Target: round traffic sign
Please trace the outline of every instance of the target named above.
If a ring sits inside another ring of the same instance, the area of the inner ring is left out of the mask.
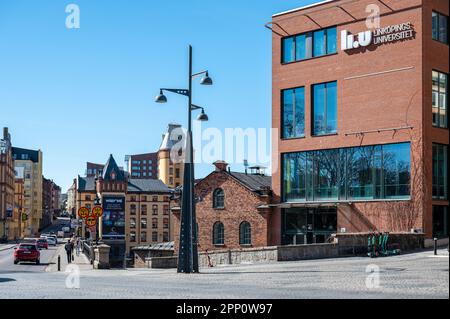
[[[102,216],[103,214],[103,208],[100,206],[95,206],[92,210],[92,216],[98,218]]]
[[[89,209],[85,207],[81,207],[78,211],[78,215],[83,219],[87,218],[88,217],[90,213]]]
[[[86,221],[86,225],[90,227],[96,226],[97,220],[95,217],[89,216],[91,217],[87,217]]]

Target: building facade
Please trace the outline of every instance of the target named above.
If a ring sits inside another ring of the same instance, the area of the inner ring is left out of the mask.
[[[59,204],[61,192],[61,188],[55,184],[53,180],[47,179],[43,176],[43,216],[41,222],[40,229],[47,227],[52,224],[54,216],[58,216],[60,212],[60,204]]]
[[[162,181],[153,179],[136,179],[132,178],[118,166],[112,155],[111,155],[104,168],[97,177],[84,177],[78,176],[75,181],[76,213],[83,206],[90,210],[96,205],[95,201],[103,207],[104,213],[98,224],[99,239],[112,246],[111,254],[112,260],[123,260],[122,256],[129,255],[132,247],[163,242],[169,242],[171,238],[169,220],[169,206],[171,191]],[[95,239],[96,229],[90,229],[84,225],[79,216],[77,217],[82,225],[79,229],[79,236]]]
[[[274,15],[270,27],[273,32],[273,127],[278,129],[279,137],[273,143],[273,168],[273,188],[277,202],[271,221],[270,244],[302,244],[326,242],[332,233],[380,231],[402,232],[423,231],[427,238],[448,236],[448,90],[449,52],[447,27],[449,8],[449,1],[429,0],[378,1],[362,0],[357,1],[330,0]],[[380,21],[367,16],[366,8],[373,8],[374,2],[380,10]]]
[[[136,179],[158,179],[158,153],[148,153],[144,154],[132,155],[127,155],[125,159],[127,172],[130,174],[131,178]]]
[[[23,213],[25,197],[24,178],[24,169],[16,169],[15,176],[15,193],[14,198],[15,196],[14,217],[10,229],[12,239],[17,239],[25,237],[25,231],[27,218],[26,214]]]
[[[196,207],[196,213],[198,228],[198,251],[209,251],[227,249],[236,249],[268,246],[268,237],[270,216],[272,210],[269,205],[272,199],[271,182],[271,177],[263,175],[259,170],[254,173],[241,173],[228,170],[228,163],[221,161],[214,162],[215,170],[207,176],[196,183],[195,188],[195,193],[198,200]],[[179,243],[181,215],[180,200],[179,196],[172,205],[174,226],[175,251],[179,250]]]
[[[183,182],[184,166],[184,155],[182,151],[183,146],[182,139],[184,135],[181,125],[177,124],[169,124],[167,132],[163,136],[161,145],[158,154],[158,178],[170,188],[173,188],[181,186]]]
[[[0,239],[11,239],[13,235],[10,231],[11,223],[14,219],[14,203],[15,179],[14,164],[12,152],[11,136],[7,128],[3,128],[3,136],[0,140]]]
[[[27,223],[25,231],[25,236],[32,236],[38,234],[40,225],[40,221],[42,218],[42,195],[43,177],[42,172],[43,158],[41,150],[31,150],[13,147],[13,156],[15,168],[18,169],[22,168],[24,171],[24,183],[25,193],[24,212],[27,216]]]

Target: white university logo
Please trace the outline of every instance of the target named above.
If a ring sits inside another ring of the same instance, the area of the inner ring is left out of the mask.
[[[357,37],[346,30],[342,30],[344,31],[341,31],[341,50],[357,49],[357,48],[361,47],[365,47],[369,46],[372,42],[372,31],[368,31],[360,32],[358,33]]]

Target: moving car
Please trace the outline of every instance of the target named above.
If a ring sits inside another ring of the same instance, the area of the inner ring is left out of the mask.
[[[54,233],[44,233],[39,237],[46,237],[47,239],[49,238],[53,238],[55,241],[55,246],[58,242],[57,237]],[[49,244],[51,244],[50,241]]]
[[[56,246],[57,242],[58,241],[54,238],[56,237],[50,236],[42,236],[41,234],[41,238],[46,239],[48,243],[48,245],[55,246]]]
[[[22,243],[17,247],[15,248],[14,255],[14,264],[18,264],[18,263],[23,261],[34,262],[38,265],[40,264],[40,253],[37,244],[29,243]]]
[[[70,227],[63,227],[62,229],[64,233],[69,233],[70,231]]]
[[[46,238],[38,238],[36,242],[38,249],[48,249],[48,242]]]

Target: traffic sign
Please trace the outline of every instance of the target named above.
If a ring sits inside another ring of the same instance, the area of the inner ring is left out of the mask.
[[[100,206],[95,206],[92,210],[92,216],[98,218],[102,216],[103,214],[103,208]]]
[[[81,207],[78,211],[79,218],[80,216],[82,219],[86,219],[89,215],[90,214],[90,210],[89,209],[85,207]]]
[[[87,217],[86,221],[86,225],[90,227],[96,226],[97,222],[97,219],[94,217],[90,216],[88,217]]]

